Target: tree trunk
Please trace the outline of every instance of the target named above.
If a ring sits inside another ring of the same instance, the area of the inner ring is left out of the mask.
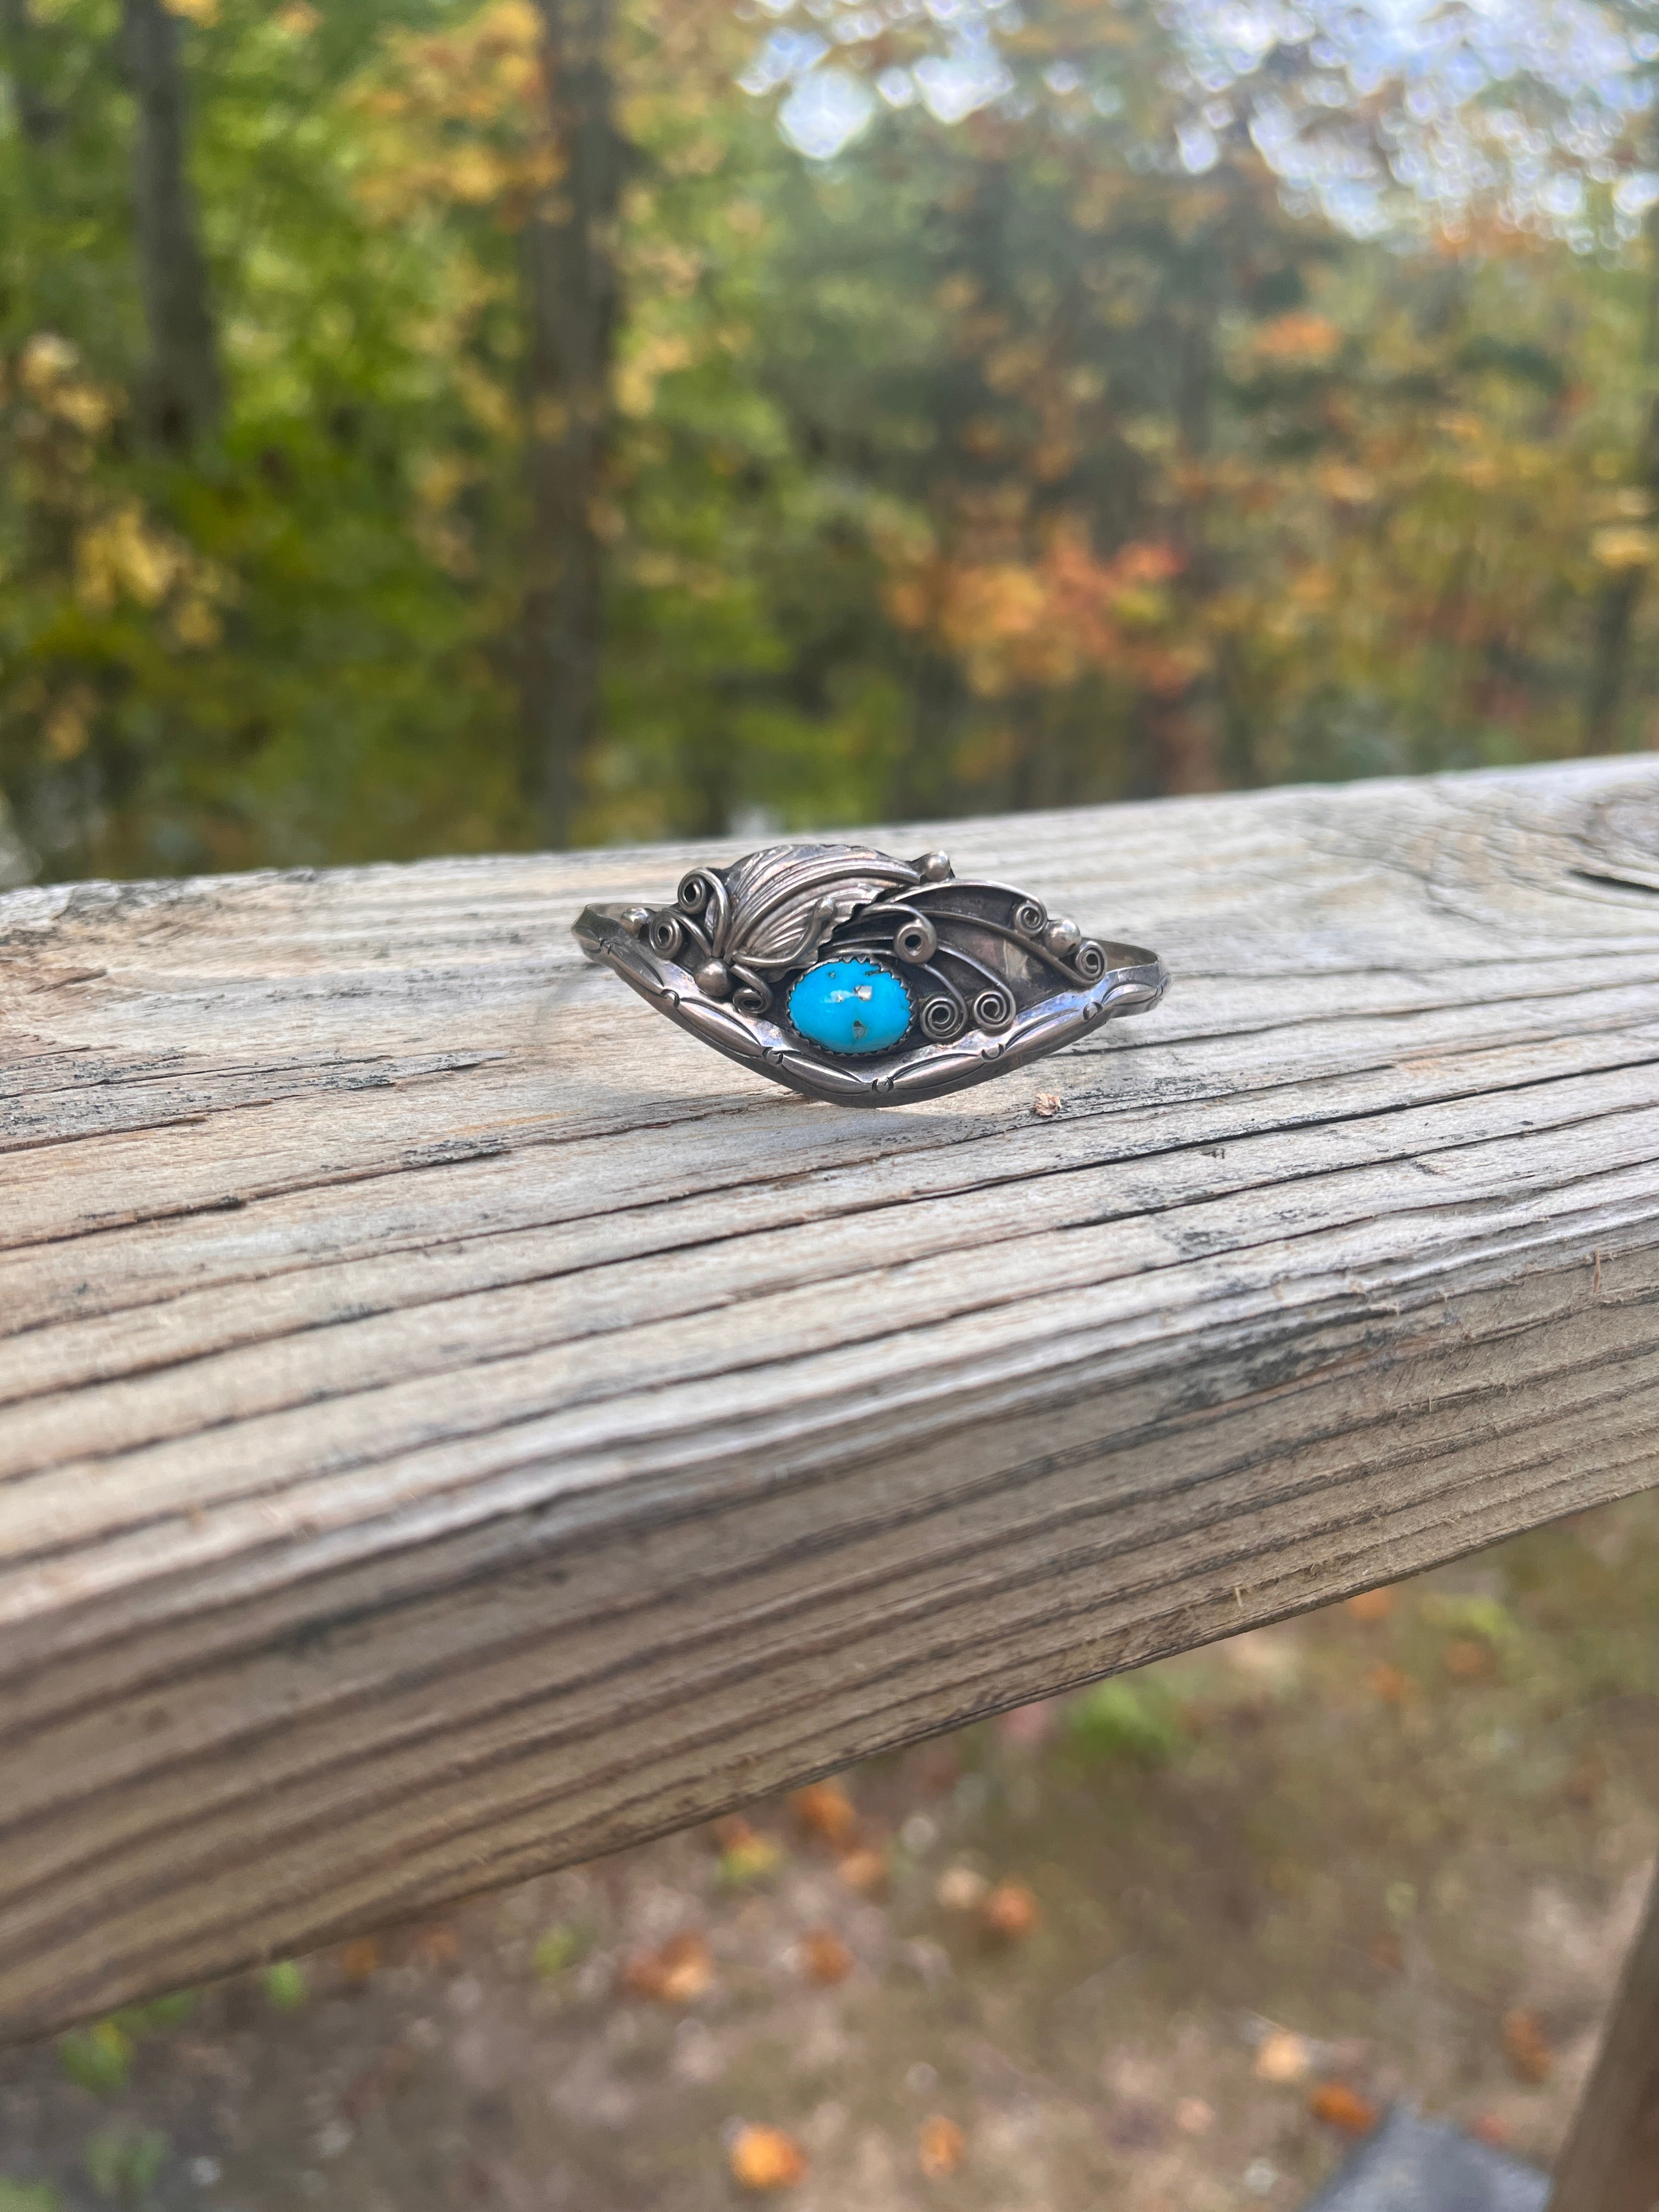
[[[150,353],[143,378],[141,412],[150,435],[164,444],[182,450],[214,426],[220,414],[222,393],[206,273],[187,172],[187,119],[175,20],[161,0],[123,0],[123,45],[137,110],[134,146],[134,215],[141,284]]]
[[[1638,565],[1618,570],[1603,585],[1596,612],[1594,653],[1585,705],[1582,750],[1592,754],[1610,750],[1617,734],[1617,719],[1625,688],[1634,618],[1647,583],[1647,568]],[[1659,207],[1650,210],[1644,226],[1649,279],[1641,360],[1650,391],[1659,363]],[[1659,390],[1650,398],[1633,472],[1633,482],[1649,493],[1650,501],[1659,501]],[[1659,125],[1656,125],[1650,149],[1659,154]]]
[[[1617,737],[1617,717],[1625,690],[1634,618],[1646,586],[1648,572],[1643,565],[1621,568],[1603,585],[1596,616],[1595,651],[1586,705],[1583,750],[1589,754],[1611,750]],[[1659,499],[1659,395],[1651,401],[1634,479],[1653,496]]]
[[[46,144],[63,121],[61,114],[45,96],[40,80],[40,32],[31,18],[28,0],[0,0],[0,49],[11,84],[15,110],[24,144],[35,149]]]
[[[582,763],[597,734],[603,641],[603,561],[597,514],[607,444],[610,374],[618,308],[616,233],[623,169],[622,146],[613,122],[609,55],[613,0],[541,0],[551,125],[563,172],[531,212],[524,243],[530,326],[527,458],[531,517],[524,609],[522,704],[526,792],[546,842],[558,847],[569,842]]]

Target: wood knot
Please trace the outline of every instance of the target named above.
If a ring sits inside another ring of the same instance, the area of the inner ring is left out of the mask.
[[[1580,880],[1644,895],[1659,895],[1659,783],[1645,788],[1622,792],[1599,801],[1590,811],[1583,833],[1581,861],[1570,872]]]

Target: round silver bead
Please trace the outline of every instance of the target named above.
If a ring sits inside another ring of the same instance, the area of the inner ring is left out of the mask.
[[[1081,941],[1081,933],[1078,925],[1071,920],[1061,918],[1050,921],[1046,933],[1046,943],[1048,950],[1058,957],[1069,958]]]
[[[725,964],[717,959],[710,959],[702,963],[695,971],[695,981],[705,996],[722,1001],[731,996],[732,988],[732,978]]]

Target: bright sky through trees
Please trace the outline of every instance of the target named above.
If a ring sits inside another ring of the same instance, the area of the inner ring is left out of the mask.
[[[1484,203],[1514,223],[1542,227],[1581,246],[1632,238],[1659,192],[1659,172],[1619,157],[1632,118],[1650,109],[1659,35],[1638,12],[1577,0],[1170,0],[1161,14],[1178,45],[1185,112],[1176,120],[1173,148],[1152,149],[1200,175],[1215,164],[1225,131],[1243,126],[1297,206],[1313,206],[1356,235],[1376,235],[1460,218]],[[1108,117],[1123,111],[1122,87],[1073,60],[1048,58],[1040,89],[1020,79],[1024,14],[1015,0],[753,0],[744,12],[767,25],[740,83],[754,95],[783,91],[777,119],[786,142],[812,160],[831,160],[864,133],[880,107],[917,104],[947,125],[999,102],[1018,110],[1040,96],[1086,102]],[[920,33],[924,50],[868,77],[848,64],[854,54],[897,33]]]

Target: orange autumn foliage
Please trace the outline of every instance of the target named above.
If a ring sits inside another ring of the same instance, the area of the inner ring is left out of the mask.
[[[1401,1668],[1380,1662],[1368,1671],[1366,1680],[1373,1693],[1382,1702],[1397,1707],[1402,1705],[1411,1695],[1414,1687],[1409,1676]]]
[[[1367,1626],[1381,1624],[1391,1616],[1395,1604],[1395,1593],[1391,1587],[1384,1586],[1355,1595],[1345,1601],[1345,1608],[1351,1617]]]
[[[942,2179],[953,2172],[961,2163],[965,2149],[965,2138],[960,2127],[946,2116],[933,2114],[924,2123],[919,2136],[918,2157],[922,2173],[930,2180]]]
[[[796,2186],[805,2179],[809,2166],[805,2154],[795,2139],[779,2128],[748,2124],[733,2138],[728,2152],[728,2166],[733,2179],[742,2189],[756,2192],[766,2192]]]
[[[1444,1650],[1443,1662],[1449,1674],[1460,1681],[1476,1681],[1491,1677],[1496,1671],[1495,1656],[1488,1645],[1474,1638],[1461,1638],[1453,1641]]]
[[[980,1917],[987,1933],[1001,1941],[1011,1942],[1025,1940],[1035,1931],[1041,1920],[1041,1909],[1032,1892],[1024,1883],[1014,1878],[1007,1878],[1000,1882],[987,1894],[980,1908]]]
[[[623,1984],[631,1993],[660,2002],[679,2005],[691,2002],[712,1984],[714,1969],[705,1936],[700,1931],[686,1930],[677,1934],[655,1950],[634,1954],[623,1966]]]
[[[1500,2029],[1504,2048],[1512,2071],[1520,2081],[1534,2085],[1543,2082],[1553,2069],[1554,2056],[1536,2014],[1523,2008],[1514,2008],[1505,2014]]]
[[[801,1962],[807,1979],[822,1987],[839,1984],[851,1972],[854,1962],[851,1952],[836,1932],[825,1927],[806,1930],[800,1941]]]
[[[961,660],[975,690],[993,697],[1022,686],[1058,686],[1073,682],[1086,671],[1120,674],[1158,692],[1178,693],[1202,665],[1203,650],[1190,639],[1176,640],[1170,628],[1174,610],[1164,587],[1182,571],[1182,556],[1169,543],[1133,542],[1106,558],[1093,552],[1082,527],[1067,525],[1052,528],[1042,546],[1017,556],[994,558],[933,554],[913,558],[892,574],[886,594],[889,612],[902,628],[931,635]]]
[[[1330,2082],[1322,2085],[1310,2098],[1309,2108],[1314,2117],[1344,2133],[1357,2136],[1367,2136],[1376,2127],[1380,2116],[1376,2107],[1349,2086],[1340,2082]]]
[[[857,1812],[844,1788],[837,1782],[830,1781],[812,1784],[793,1793],[788,1802],[796,1820],[805,1833],[840,1850],[851,1848],[860,1827]]]
[[[876,1895],[885,1888],[889,1874],[887,1852],[872,1845],[865,1845],[846,1853],[838,1862],[837,1871],[847,1885],[863,1895]]]
[[[368,1936],[353,1940],[343,1947],[338,1955],[338,1962],[342,1974],[349,1984],[361,1984],[371,1978],[381,1963],[380,1944],[376,1937]]]

